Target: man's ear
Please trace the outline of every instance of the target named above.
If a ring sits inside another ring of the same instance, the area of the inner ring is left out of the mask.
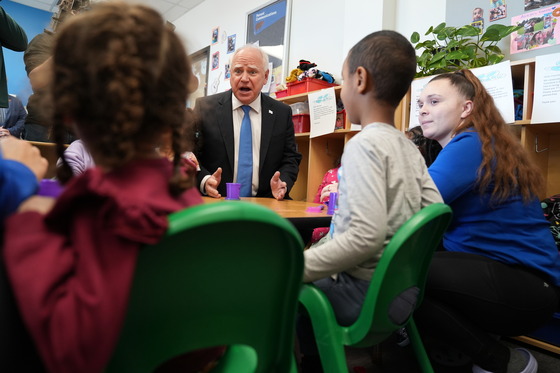
[[[362,94],[365,93],[368,87],[368,74],[367,70],[363,67],[362,66],[358,66],[354,75],[355,75],[356,82],[356,86],[358,93]]]
[[[472,113],[473,107],[473,102],[470,100],[466,100],[464,104],[463,105],[463,110],[461,114],[461,119],[465,119],[467,117]]]

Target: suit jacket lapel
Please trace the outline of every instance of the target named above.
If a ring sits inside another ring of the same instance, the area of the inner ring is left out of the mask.
[[[232,171],[234,170],[234,161],[235,157],[234,150],[233,117],[232,110],[232,92],[228,91],[221,96],[218,101],[219,106],[218,111],[219,115],[218,122],[219,129],[221,133],[227,154],[229,163]]]
[[[261,94],[261,136],[260,157],[260,161],[259,170],[263,170],[263,163],[266,158],[267,152],[269,148],[269,144],[271,140],[274,124],[276,118],[274,114],[274,110],[271,102],[266,95]]]

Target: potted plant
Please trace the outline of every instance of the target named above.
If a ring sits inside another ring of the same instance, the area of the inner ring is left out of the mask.
[[[510,26],[495,24],[488,27],[484,33],[480,33],[481,29],[471,25],[467,25],[460,27],[450,27],[444,22],[435,27],[431,26],[424,36],[432,35],[432,38],[421,42],[419,32],[414,32],[410,39],[416,50],[423,49],[421,55],[417,57],[418,71],[415,77],[421,77],[459,70],[473,68],[495,64],[503,60],[504,55],[497,45],[500,40],[521,28],[520,26]]]

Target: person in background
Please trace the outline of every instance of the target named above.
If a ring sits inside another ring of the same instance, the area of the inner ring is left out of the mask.
[[[334,168],[330,169],[326,172],[314,198],[313,203],[329,204],[330,197],[330,193],[338,193],[338,172],[340,165],[340,156],[335,163],[336,165]],[[329,232],[329,227],[319,227],[313,229],[311,236],[310,244],[315,244]]]
[[[558,307],[557,292],[560,285],[560,257],[545,219],[537,195],[542,185],[542,177],[519,142],[512,134],[491,97],[478,79],[468,69],[439,75],[426,85],[419,99],[419,119],[425,137],[438,141],[443,149],[428,170],[444,199],[453,209],[453,219],[443,241],[443,251],[436,252],[429,271],[424,300],[414,316],[423,335],[447,347],[452,347],[472,358],[474,373],[493,372],[500,373],[537,372],[537,362],[527,349],[512,349],[501,343],[496,336],[516,336],[528,333],[547,321]]]
[[[48,89],[47,85],[50,83],[51,58],[53,51],[53,46],[55,34],[59,25],[63,23],[68,17],[88,9],[90,5],[90,0],[76,0],[72,1],[58,1],[58,12],[53,15],[50,27],[50,31],[46,29],[31,40],[24,54],[24,61],[25,67],[31,86],[33,93],[29,98],[27,106],[28,114],[25,123],[23,134],[23,138],[31,141],[48,142],[52,142],[51,133],[51,127],[48,113],[49,107],[44,96]],[[71,143],[75,138],[69,131],[66,136],[65,143]]]
[[[185,168],[181,155],[187,148],[183,134],[190,68],[183,42],[168,27],[159,13],[149,7],[118,2],[100,2],[89,11],[68,19],[57,32],[52,63],[53,77],[48,93],[53,106],[53,132],[59,156],[63,156],[63,142],[67,126],[73,127],[91,153],[96,165],[73,179],[66,161],[57,171],[61,181],[71,177],[58,199],[34,195],[23,202],[16,213],[7,218],[3,254],[8,274],[23,320],[33,339],[47,371],[61,373],[69,372],[98,373],[104,370],[115,348],[124,319],[138,252],[143,245],[156,243],[167,231],[169,213],[203,202],[195,185],[195,167]],[[172,132],[173,161],[161,156],[155,149],[166,132]],[[193,371],[222,355],[222,347],[213,350],[201,360],[195,352],[188,367]]]
[[[200,139],[196,155],[200,163],[201,170],[198,174],[200,189],[203,194],[216,198],[226,194],[226,183],[240,182],[239,171],[250,171],[246,194],[242,184],[242,196],[271,197],[281,200],[289,197],[289,193],[297,178],[301,156],[296,149],[294,129],[290,107],[261,93],[263,87],[267,81],[269,72],[268,55],[258,47],[250,44],[237,49],[231,59],[231,91],[197,99],[194,110],[197,116]],[[250,163],[239,162],[239,153],[242,123],[247,108],[250,121],[252,154]]]
[[[394,31],[379,31],[368,35],[351,48],[344,62],[342,74],[344,80],[341,95],[350,122],[362,125],[362,130],[346,143],[338,173],[338,208],[333,215],[330,233],[316,245],[305,251],[304,282],[311,282],[323,291],[331,303],[339,325],[350,325],[357,319],[376,266],[388,242],[403,223],[424,207],[442,200],[427,170],[424,160],[416,147],[394,124],[394,113],[401,100],[407,92],[416,71],[416,59],[414,49],[406,38]],[[320,362],[309,319],[302,315],[298,323],[298,334],[302,355],[302,368],[304,372],[321,372]]]
[[[8,108],[0,108],[0,137],[10,135],[16,137],[20,139],[27,113],[20,99],[15,96],[10,94],[8,98],[9,102]]]
[[[26,50],[28,41],[26,33],[18,23],[6,13],[4,9],[0,5],[0,108],[9,108],[9,99],[5,66],[2,47],[18,52],[22,52]]]
[[[410,140],[416,145],[424,158],[428,168],[432,164],[441,150],[441,145],[437,141],[430,139],[426,138],[423,133],[421,126],[416,126],[406,131],[405,133]]]

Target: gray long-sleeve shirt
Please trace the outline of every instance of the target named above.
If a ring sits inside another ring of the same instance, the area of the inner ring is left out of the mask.
[[[311,282],[344,271],[357,278],[370,280],[386,245],[401,225],[422,208],[430,204],[443,201],[427,170],[423,157],[414,144],[402,133],[391,125],[380,123],[373,123],[366,126],[346,144],[339,173],[339,189],[338,208],[333,217],[331,228],[332,239],[323,244],[305,251],[305,261],[304,282]]]

